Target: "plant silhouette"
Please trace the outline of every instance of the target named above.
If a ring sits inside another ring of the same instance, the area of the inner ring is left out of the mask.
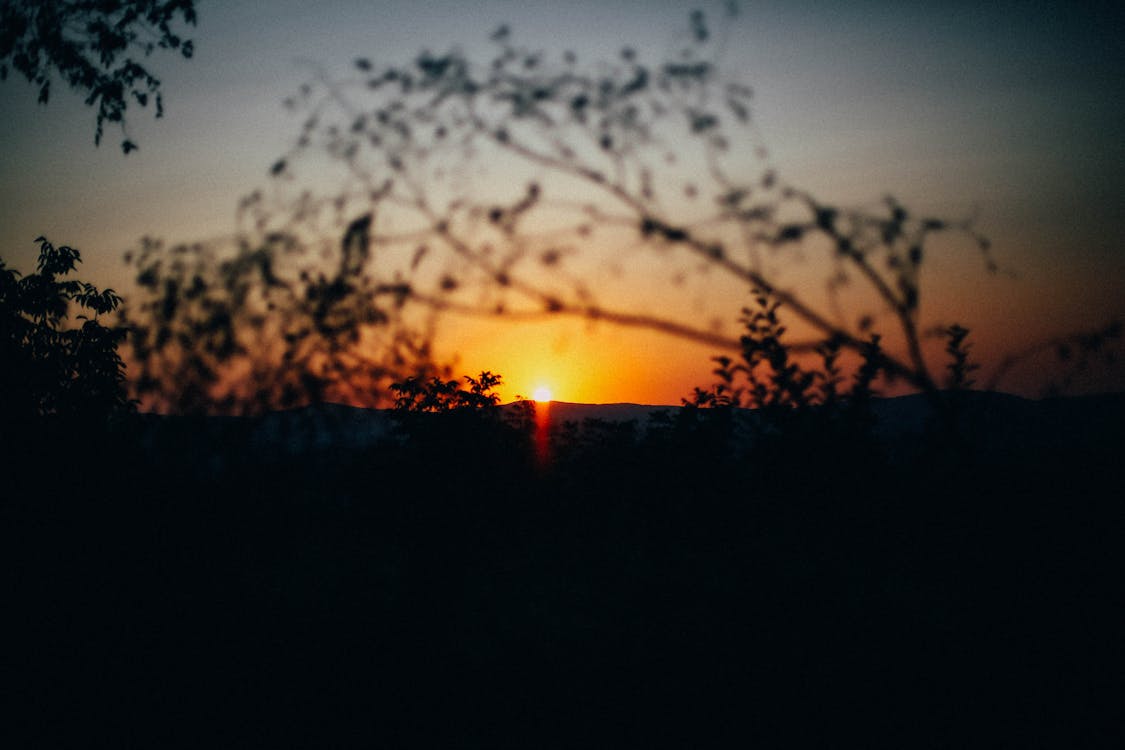
[[[196,16],[194,0],[125,0],[121,2],[100,3],[71,0],[38,3],[5,0],[0,8],[0,80],[6,79],[10,69],[38,88],[38,103],[47,104],[56,74],[73,90],[85,95],[85,105],[96,107],[95,144],[100,144],[105,123],[119,123],[124,136],[120,147],[126,155],[138,147],[128,136],[125,115],[130,105],[146,106],[153,98],[156,118],[163,117],[163,94],[161,82],[136,57],[147,58],[157,49],[176,51],[184,58],[191,58],[194,52],[193,41],[183,38],[175,27],[179,22],[194,27]]]
[[[373,215],[372,237],[382,252],[380,273],[404,283],[409,302],[435,311],[520,320],[566,315],[650,329],[740,352],[744,343],[694,319],[638,310],[594,294],[587,270],[600,248],[629,246],[656,257],[672,257],[709,275],[706,285],[733,283],[766,295],[800,328],[803,339],[785,343],[789,355],[813,354],[823,346],[876,357],[879,370],[925,392],[941,389],[923,350],[919,274],[930,240],[939,233],[960,232],[980,249],[987,269],[995,270],[988,243],[970,222],[917,216],[891,197],[880,211],[847,210],[821,202],[807,191],[784,183],[757,142],[749,87],[723,73],[717,38],[703,13],[694,13],[681,48],[667,58],[649,62],[626,46],[616,61],[584,66],[569,51],[557,58],[519,45],[506,26],[493,34],[494,56],[478,61],[460,52],[420,54],[411,64],[378,66],[368,59],[355,60],[357,81],[320,79],[305,86],[287,104],[310,115],[294,147],[270,169],[282,185],[299,177],[302,160],[322,151],[348,171],[348,189],[338,192],[303,191],[296,204],[270,203],[258,192],[243,204],[258,229],[301,226],[311,233],[323,224],[359,214]],[[831,271],[825,299],[790,291],[766,260],[795,257],[798,248],[820,254]],[[463,176],[494,162],[527,180],[484,191],[467,187]],[[869,349],[875,319],[891,320],[894,348]],[[867,309],[840,311],[837,296],[847,287],[862,287]],[[384,214],[411,231],[381,229]]]
[[[123,328],[103,323],[122,301],[113,289],[100,290],[89,283],[69,278],[81,261],[80,251],[67,245],[57,246],[39,236],[40,253],[35,273],[24,275],[0,262],[0,390],[0,413],[8,439],[15,444],[21,434],[46,420],[65,422],[103,421],[112,414],[130,409],[127,397],[124,362],[116,350],[126,334]]]
[[[499,396],[492,390],[503,382],[500,375],[484,370],[478,377],[464,376],[468,389],[462,388],[458,380],[447,380],[432,375],[428,380],[418,375],[411,376],[390,385],[390,389],[395,395],[394,405],[397,410],[419,412],[443,412],[457,410],[481,410],[495,408],[499,402]]]
[[[360,218],[350,225],[327,267],[291,236],[280,233],[270,235],[254,246],[244,241],[228,256],[219,248],[199,244],[169,247],[147,240],[139,251],[126,257],[135,266],[139,296],[121,311],[132,333],[128,351],[139,399],[156,409],[184,413],[252,413],[331,401],[371,407],[385,402],[388,384],[407,373],[422,376],[433,370],[426,341],[401,314],[410,290],[402,283],[380,283],[362,268],[370,252],[369,218]]]

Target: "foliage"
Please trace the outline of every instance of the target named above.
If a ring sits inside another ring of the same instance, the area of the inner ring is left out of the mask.
[[[668,260],[709,275],[707,284],[757,289],[798,325],[806,339],[752,354],[757,362],[831,348],[873,358],[878,370],[928,392],[939,388],[922,349],[920,269],[932,236],[957,231],[972,239],[993,271],[988,242],[969,223],[916,216],[892,197],[877,211],[839,209],[780,179],[756,140],[747,85],[722,73],[719,40],[702,13],[693,13],[681,48],[665,59],[648,62],[633,48],[624,48],[616,61],[584,66],[570,51],[557,57],[518,45],[506,26],[493,34],[494,56],[479,62],[457,49],[444,54],[422,53],[411,64],[379,66],[367,59],[355,60],[357,80],[318,80],[303,87],[288,105],[309,115],[295,146],[270,170],[280,182],[293,181],[303,163],[322,153],[347,171],[340,190],[326,194],[304,190],[295,204],[271,205],[258,193],[245,204],[259,227],[301,224],[313,229],[327,216],[345,217],[374,211],[372,234],[382,250],[382,274],[409,282],[409,300],[435,310],[520,320],[566,315],[655,330],[742,353],[746,344],[697,319],[637,309],[595,296],[590,269],[617,265],[625,254]],[[776,271],[777,261],[807,253],[821,253],[831,271],[824,300],[790,291]],[[836,303],[845,286],[863,286],[870,308],[842,313]],[[774,383],[792,400],[809,384],[783,364]],[[502,187],[464,178],[491,168],[528,178]],[[896,347],[870,349],[875,320],[891,320]]]
[[[40,253],[35,274],[24,275],[0,262],[0,389],[0,414],[7,428],[27,427],[46,418],[69,420],[104,419],[107,415],[130,407],[126,394],[124,364],[116,349],[126,335],[123,328],[104,325],[102,316],[111,314],[122,301],[113,289],[98,290],[93,284],[67,278],[81,261],[80,251],[69,246],[57,246],[39,236]]]
[[[804,365],[794,357],[784,338],[786,331],[779,318],[780,304],[769,295],[757,290],[753,294],[755,308],[743,308],[741,321],[745,331],[741,339],[742,349],[738,361],[726,356],[714,357],[716,382],[708,388],[696,387],[691,398],[682,400],[689,419],[709,423],[712,432],[718,427],[719,442],[731,442],[736,425],[729,413],[735,409],[751,409],[755,412],[746,429],[757,438],[756,450],[762,451],[761,439],[785,440],[788,452],[801,455],[838,453],[840,445],[848,443],[851,450],[872,441],[870,402],[877,393],[874,384],[886,365],[878,334],[872,334],[861,351],[861,359],[847,388],[839,361],[840,345],[831,339],[816,349],[820,366]]]
[[[958,390],[969,389],[975,382],[969,375],[974,371],[979,369],[979,365],[970,362],[968,353],[969,345],[965,342],[970,330],[956,324],[944,331],[948,339],[946,347],[946,353],[951,359],[948,369],[950,373],[948,383],[948,387],[952,390]]]
[[[10,67],[39,89],[38,101],[45,104],[49,100],[52,82],[56,74],[73,89],[85,95],[85,105],[97,107],[95,143],[100,143],[105,122],[120,124],[125,135],[121,147],[126,155],[137,147],[125,131],[125,114],[131,103],[146,108],[150,97],[154,100],[156,118],[163,115],[161,82],[140,61],[159,49],[177,51],[185,58],[193,57],[193,41],[183,38],[174,27],[180,22],[192,27],[196,22],[195,0],[51,0],[47,2],[26,2],[22,0],[0,1],[0,80],[6,79]]]
[[[395,395],[394,405],[397,410],[417,412],[442,412],[462,410],[478,410],[494,408],[499,402],[499,396],[492,390],[503,383],[502,377],[489,371],[482,371],[478,378],[464,376],[468,389],[462,388],[458,380],[448,380],[435,376],[412,375],[389,386]]]
[[[484,491],[503,492],[509,485],[526,486],[533,465],[532,438],[534,423],[527,402],[506,407],[499,407],[499,396],[493,390],[503,382],[501,375],[484,370],[478,377],[464,376],[461,380],[448,378],[448,368],[441,368],[438,374],[431,373],[410,375],[390,385],[390,391],[394,394],[393,439],[365,460],[384,460],[391,454],[396,476],[408,478],[412,495],[418,486],[429,486],[428,492],[460,497],[468,484]]]
[[[122,311],[132,332],[129,354],[139,398],[155,408],[183,413],[232,413],[255,412],[332,401],[372,407],[382,403],[388,383],[396,377],[430,371],[429,354],[419,334],[408,328],[400,316],[407,291],[403,285],[379,283],[361,270],[370,252],[369,219],[355,220],[327,263],[309,259],[307,250],[288,235],[273,233],[256,246],[243,242],[225,256],[218,248],[201,244],[166,247],[147,240],[139,252],[126,258],[135,268],[139,297]]]

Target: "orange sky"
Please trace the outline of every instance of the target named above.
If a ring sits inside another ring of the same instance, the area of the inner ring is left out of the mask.
[[[975,216],[1005,274],[988,275],[970,245],[941,242],[925,260],[922,311],[926,323],[960,322],[973,330],[974,353],[985,365],[1047,336],[1096,326],[1125,313],[1125,255],[1118,236],[1125,221],[1125,146],[1118,132],[1125,115],[1121,21],[1092,9],[1007,5],[944,4],[767,2],[747,4],[739,17],[726,23],[725,65],[753,87],[757,130],[782,178],[842,207],[876,207],[888,192],[922,213],[955,218]],[[493,28],[507,22],[527,44],[553,52],[574,47],[586,59],[614,59],[624,44],[658,56],[670,48],[685,23],[684,5],[670,2],[382,3],[342,2],[315,13],[307,2],[282,0],[264,17],[254,2],[201,4],[193,61],[153,59],[164,85],[167,116],[160,121],[141,110],[129,122],[140,151],[125,157],[112,146],[92,147],[93,113],[59,85],[47,107],[37,106],[33,89],[11,77],[0,89],[7,130],[0,163],[0,254],[11,266],[32,270],[38,234],[83,250],[82,277],[123,290],[127,286],[121,255],[147,234],[173,242],[228,236],[235,230],[238,198],[266,184],[269,165],[292,144],[300,125],[280,104],[320,67],[342,76],[358,55],[380,62],[408,62],[422,49],[480,51]],[[545,384],[567,401],[676,403],[695,386],[709,384],[713,348],[653,334],[567,320],[512,324],[445,320],[439,332],[439,353],[459,357],[458,372],[497,371],[504,375],[506,400]],[[631,261],[621,279],[603,264],[589,271],[611,300],[624,300],[635,310],[722,321],[724,334],[735,336],[741,290],[713,289],[706,278],[675,289],[675,301],[664,296],[673,268]],[[826,268],[813,257],[784,271],[786,281],[819,295]],[[1034,396],[1050,376],[1051,363],[1040,359],[1001,385]],[[1078,390],[1121,390],[1125,383],[1120,368],[1088,375]],[[724,4],[703,5],[716,16]]]

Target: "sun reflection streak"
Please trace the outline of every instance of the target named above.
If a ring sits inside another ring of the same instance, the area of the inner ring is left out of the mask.
[[[539,399],[539,391],[544,389],[538,389],[534,403],[535,429],[535,445],[537,462],[540,467],[544,467],[549,463],[550,455],[549,435],[550,429],[550,415],[551,405],[550,398],[543,399]]]

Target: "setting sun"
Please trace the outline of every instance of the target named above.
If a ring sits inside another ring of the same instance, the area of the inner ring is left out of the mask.
[[[534,401],[542,403],[550,402],[552,399],[552,392],[547,386],[540,386],[534,389],[533,396],[532,395]]]

